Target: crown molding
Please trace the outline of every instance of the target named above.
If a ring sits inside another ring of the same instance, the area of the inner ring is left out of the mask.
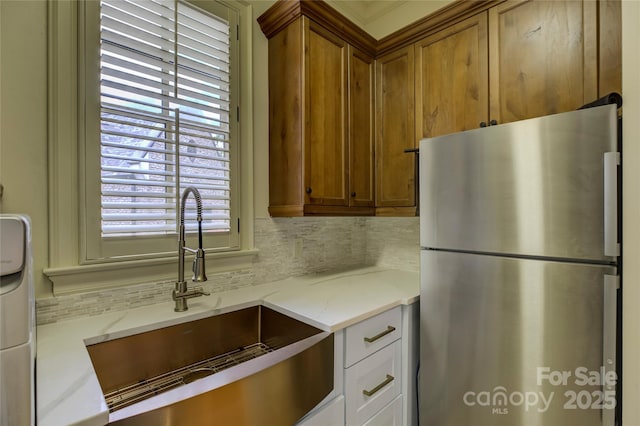
[[[457,0],[414,22],[379,40],[376,49],[376,56],[382,55],[414,43],[427,36],[443,29],[455,23],[484,11],[504,1],[505,0],[479,0],[475,1],[463,0]]]
[[[269,38],[276,34],[292,22],[301,16],[306,16],[336,34],[355,47],[374,57],[380,56],[413,43],[454,23],[486,10],[505,0],[457,0],[446,6],[416,21],[381,39],[377,40],[325,2],[321,0],[279,0],[257,19],[264,34]]]
[[[372,56],[376,55],[377,40],[322,0],[280,0],[263,13],[257,20],[264,34],[270,38],[301,16],[305,16],[339,36],[356,48]]]

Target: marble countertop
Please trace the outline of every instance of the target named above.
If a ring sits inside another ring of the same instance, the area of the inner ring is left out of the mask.
[[[181,313],[173,312],[173,303],[167,294],[167,302],[134,309],[39,326],[37,330],[37,417],[39,425],[103,425],[108,423],[109,413],[85,345],[113,339],[261,304],[327,331],[337,331],[396,306],[414,303],[419,299],[419,273],[370,267],[339,272],[307,275],[221,293],[189,300],[189,311]]]

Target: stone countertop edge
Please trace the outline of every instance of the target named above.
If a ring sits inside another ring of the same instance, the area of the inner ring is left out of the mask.
[[[124,311],[113,312],[96,316],[79,318],[37,327],[36,390],[36,408],[38,425],[106,425],[110,414],[86,349],[87,345],[199,319],[255,305],[264,305],[314,326],[324,331],[335,332],[399,305],[408,305],[419,301],[419,273],[376,267],[367,267],[332,273],[311,274],[229,291],[189,300],[189,311],[176,314],[169,293],[166,302]]]

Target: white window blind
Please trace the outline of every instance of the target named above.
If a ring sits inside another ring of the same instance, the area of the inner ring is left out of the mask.
[[[175,234],[180,194],[188,185],[197,187],[203,198],[203,230],[213,232],[229,232],[231,221],[230,90],[230,26],[225,20],[185,3],[173,0],[102,0],[100,17],[101,41],[100,54],[101,202],[101,237],[167,234]],[[195,203],[187,204],[187,229],[195,226]]]

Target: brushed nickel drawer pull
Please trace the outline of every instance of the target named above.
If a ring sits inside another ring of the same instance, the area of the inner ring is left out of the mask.
[[[373,337],[364,337],[364,341],[368,343],[372,343],[390,333],[391,333],[396,330],[396,328],[392,326],[388,326],[387,329]]]
[[[394,380],[394,377],[388,374],[387,374],[385,380],[374,388],[370,390],[364,390],[362,391],[364,395],[369,397],[373,395],[383,388],[385,386],[390,383]]]

